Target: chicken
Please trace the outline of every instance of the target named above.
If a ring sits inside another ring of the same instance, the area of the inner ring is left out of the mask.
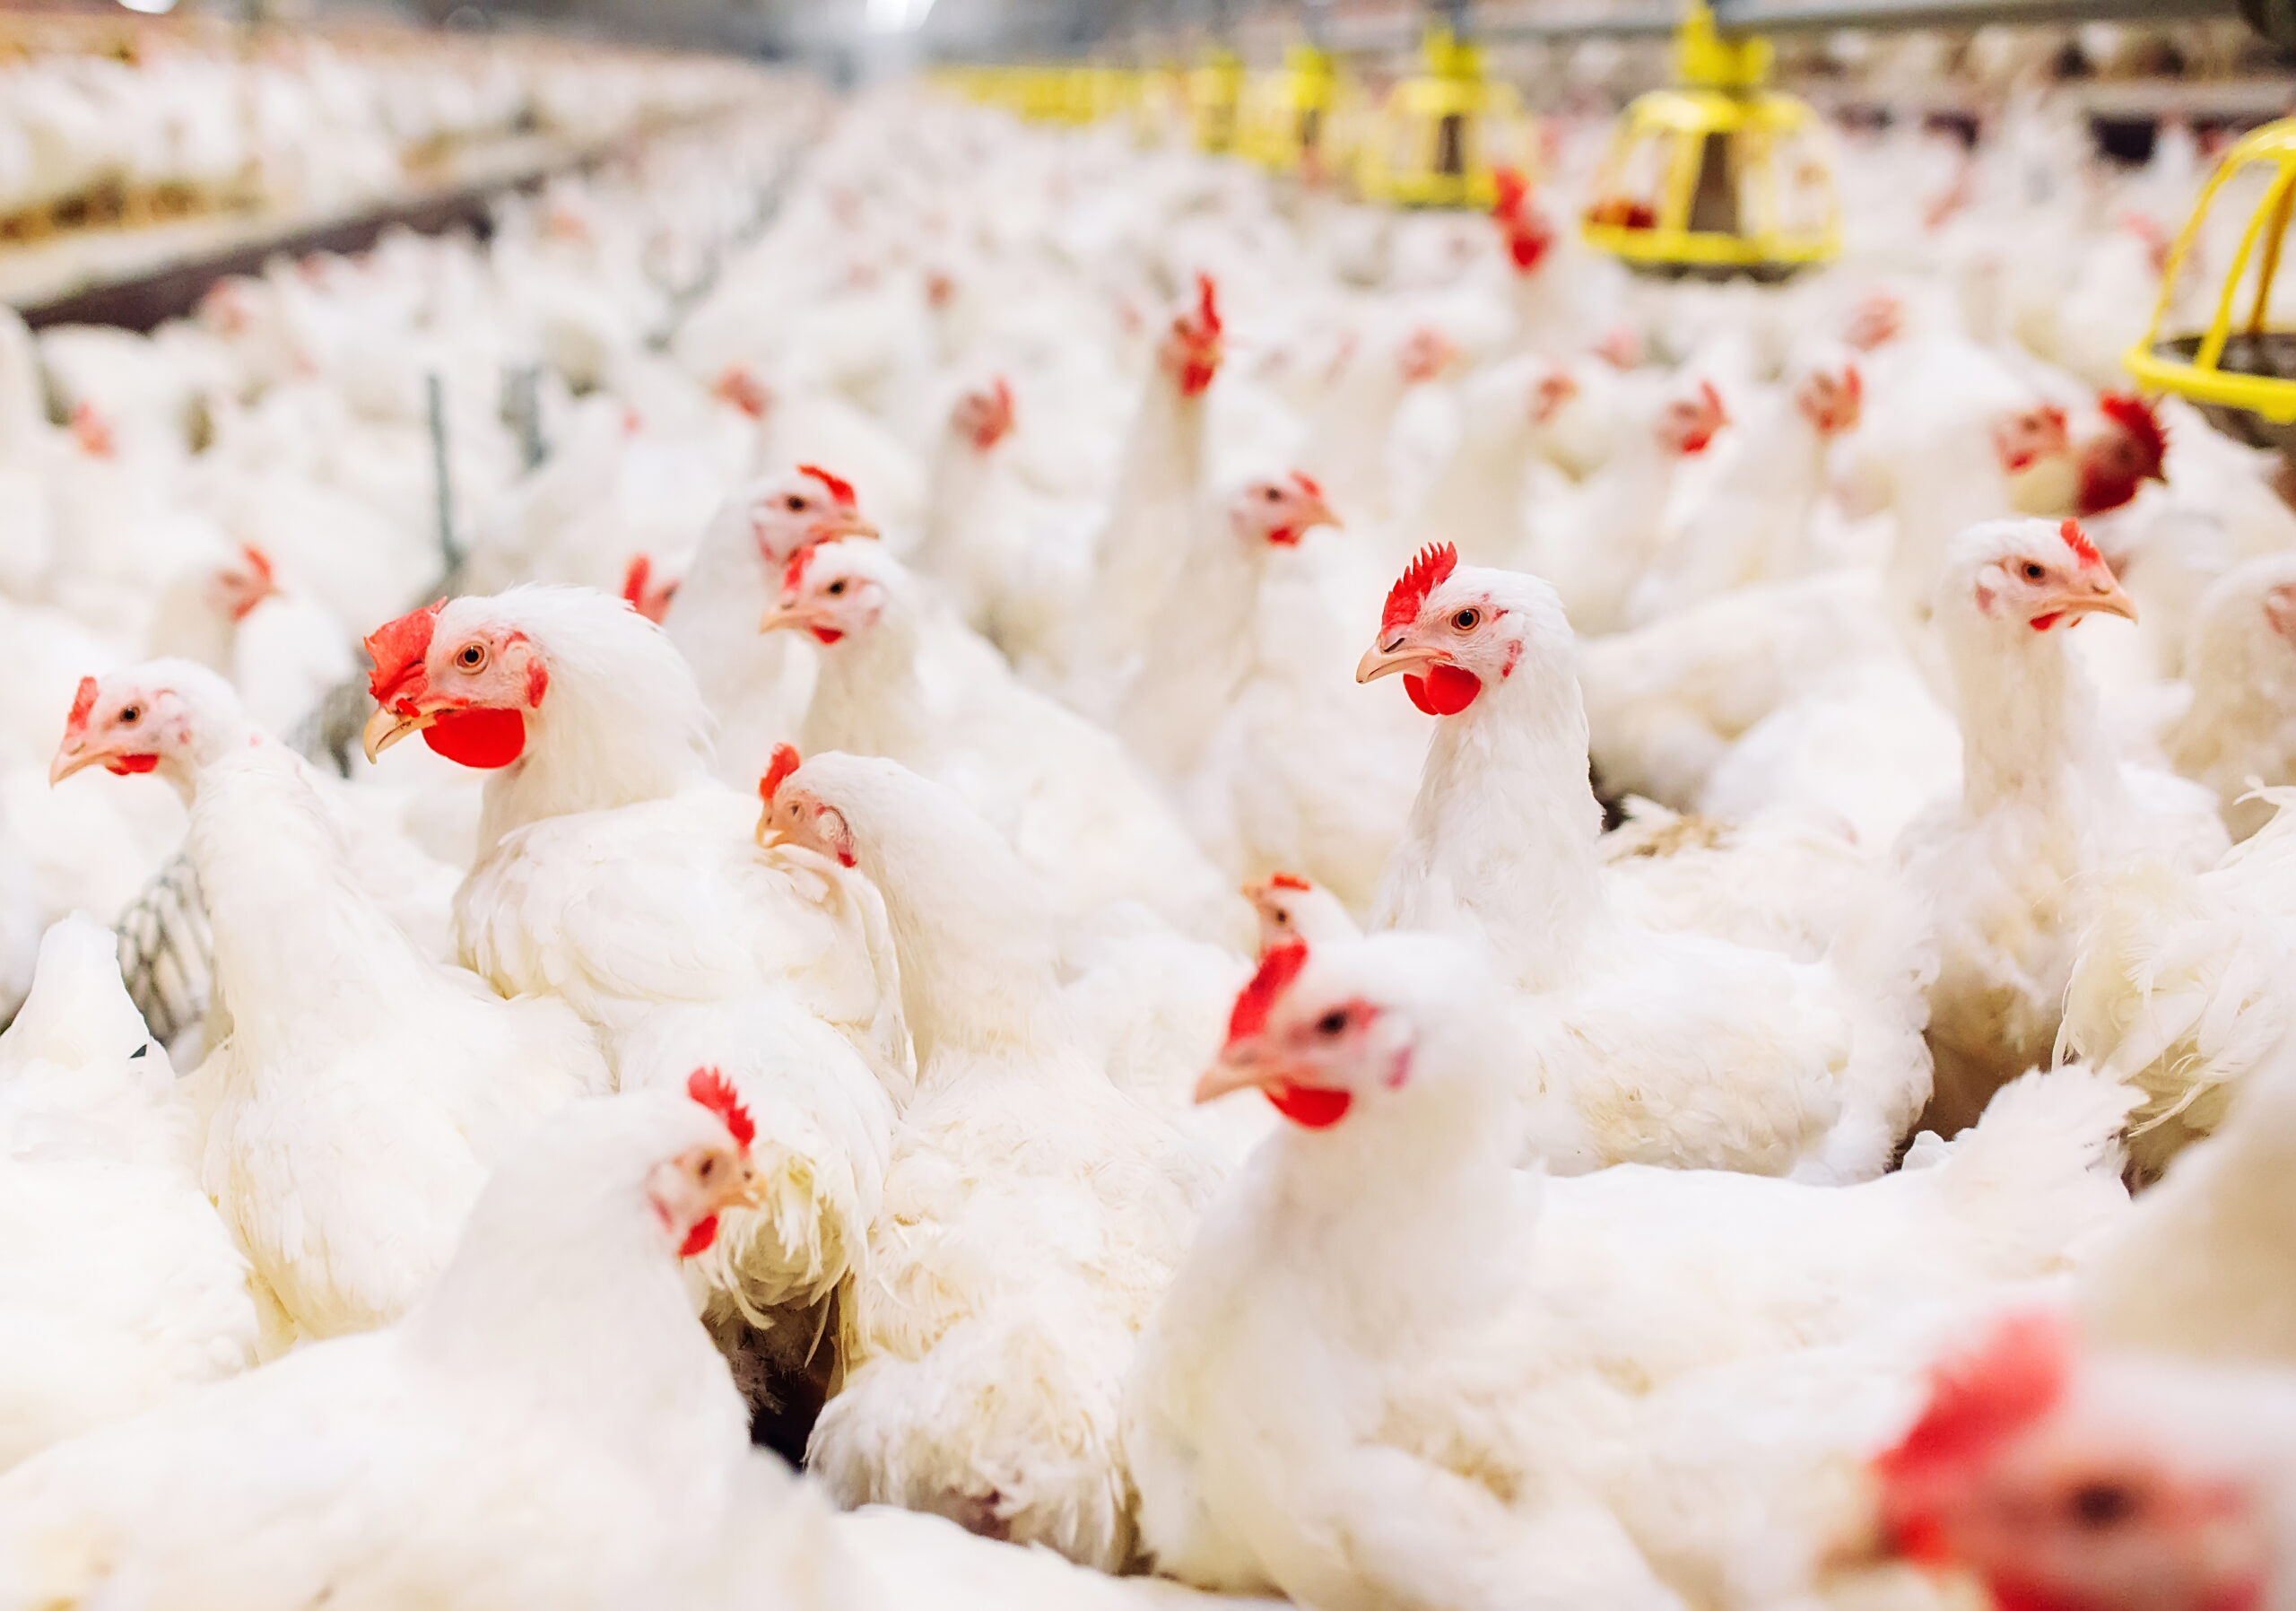
[[[2282,814],[2228,852],[2215,866],[2196,874],[2158,854],[2133,853],[2090,875],[2083,885],[2090,910],[2066,986],[2057,1049],[2136,1085],[2146,1096],[2134,1118],[2128,1145],[2135,1169],[2156,1179],[2181,1149],[2217,1128],[2245,1077],[2274,1051],[2292,1024],[2275,985],[2296,936],[2296,817]],[[2269,805],[2287,805],[2288,792],[2271,789]]]
[[[1956,1304],[2066,1265],[2066,1247],[2126,1210],[2112,1141],[2127,1093],[2083,1072],[2039,1076],[2008,1093],[1979,1129],[1941,1162],[1853,1188],[1815,1188],[1728,1173],[1624,1167],[1543,1184],[1511,1170],[1522,1144],[1500,984],[1469,946],[1446,936],[1392,933],[1329,947],[1279,946],[1236,1002],[1227,1044],[1198,1088],[1201,1101],[1256,1088],[1287,1119],[1208,1213],[1195,1248],[1145,1332],[1125,1398],[1125,1442],[1141,1493],[1142,1541],[1159,1569],[1204,1587],[1280,1590],[1315,1605],[1471,1606],[1519,1604],[1523,1583],[1561,1582],[1566,1604],[1674,1604],[1622,1522],[1634,1512],[1639,1453],[1628,1434],[1651,1396],[1701,1370],[1840,1341],[1921,1305]]]
[[[1933,904],[1940,969],[1929,989],[1928,1040],[1935,1065],[1935,1093],[1924,1123],[1949,1136],[1971,1121],[2000,1084],[2053,1054],[2067,978],[2091,909],[2091,876],[2118,856],[2150,848],[2189,872],[2208,866],[2227,847],[2211,796],[2166,773],[2124,772],[2098,717],[2094,692],[2067,654],[2064,633],[2090,614],[2133,614],[2133,606],[2079,524],[2023,519],[1979,524],[1952,544],[1934,614],[1955,680],[1964,752],[1959,795],[1936,799],[1906,827],[1896,849],[1908,878]]]
[[[348,871],[359,888],[423,954],[439,962],[453,959],[452,900],[462,874],[418,848],[406,832],[407,805],[383,789],[353,789],[277,745],[245,710],[232,688],[207,667],[187,661],[159,659],[83,680],[49,772],[51,785],[94,764],[117,774],[151,773],[169,783],[189,809],[204,768],[239,751],[264,744],[307,785],[340,834]]]
[[[544,1116],[579,1095],[610,1088],[589,1029],[555,1001],[498,999],[477,978],[425,957],[362,889],[348,864],[342,833],[291,753],[259,735],[204,761],[164,740],[170,766],[187,771],[193,797],[188,849],[208,912],[217,992],[230,1030],[202,1081],[206,1118],[203,1183],[258,1274],[304,1337],[332,1337],[383,1325],[404,1312],[443,1264],[491,1162]],[[178,728],[182,708],[161,696],[149,710],[123,706],[97,731],[83,706],[64,741],[59,769],[102,763],[123,771],[155,769],[161,751],[144,727]]]
[[[909,1078],[891,943],[875,892],[830,860],[797,849],[761,851],[750,841],[750,799],[710,777],[704,711],[692,675],[662,631],[617,599],[575,588],[523,587],[496,597],[454,599],[389,623],[368,638],[378,707],[365,735],[370,758],[413,732],[448,759],[488,771],[480,858],[457,897],[457,930],[464,961],[504,993],[558,998],[596,1030],[622,1091],[660,1088],[703,1061],[720,1068],[760,1120],[761,1208],[732,1217],[708,1268],[718,1282],[716,1318],[732,1332],[781,1316],[784,1334],[811,1337],[821,1323],[815,1310],[848,1280],[877,1212],[892,1101]]]
[[[1416,544],[1452,540],[1471,562],[1518,567],[1528,562],[1530,536],[1525,518],[1528,475],[1535,460],[1551,449],[1551,437],[1568,407],[1580,395],[1581,382],[1571,370],[1534,353],[1480,370],[1464,383],[1458,439],[1411,519],[1408,532]]]
[[[821,673],[804,728],[804,748],[887,756],[952,788],[993,823],[1069,915],[1083,913],[1123,898],[1136,901],[1184,929],[1212,938],[1248,932],[1239,903],[1152,782],[1110,734],[1018,681],[994,650],[951,617],[921,581],[875,544],[840,543],[805,550],[786,576],[778,604],[764,619],[765,628],[806,631],[821,648]]]
[[[2076,1606],[2097,1611],[2197,1611],[2232,1606],[2279,1608],[2296,1603],[2296,1475],[2288,1454],[2296,1444],[2296,1372],[2193,1367],[2165,1359],[2081,1345],[2062,1319],[2042,1312],[2011,1315],[1938,1363],[1927,1402],[1902,1441],[1875,1459],[1875,1553],[1981,1585],[1995,1605]]]
[[[1033,881],[985,823],[946,790],[883,758],[821,754],[777,777],[760,827],[858,869],[883,892],[900,954],[904,1007],[918,1056],[918,1093],[902,1112],[865,1282],[843,1316],[845,1381],[815,1427],[806,1462],[843,1503],[891,1502],[949,1516],[990,1536],[1046,1545],[1081,1563],[1115,1571],[1131,1555],[1130,1487],[1116,1437],[1116,1396],[1137,1328],[1183,1251],[1196,1213],[1220,1176],[1214,1156],[1112,1084],[1059,985],[1057,935]],[[1036,1250],[1022,1266],[1001,1257],[1019,1239]]]
[[[148,639],[154,657],[191,658],[229,678],[254,701],[258,719],[274,731],[285,731],[316,710],[330,690],[353,675],[353,657],[345,630],[324,607],[281,585],[269,555],[249,544],[221,565],[190,565],[162,590]]]
[[[2277,554],[2248,561],[2222,576],[2200,600],[2186,670],[2191,689],[2189,703],[2164,736],[2166,756],[2178,772],[2213,789],[2228,828],[2236,840],[2248,839],[2274,817],[2273,806],[2251,796],[2257,782],[2281,787],[2296,781],[2296,554]]]
[[[2296,1042],[2283,1039],[2247,1069],[2217,1132],[2179,1153],[2160,1183],[2143,1194],[2128,1218],[2092,1250],[2082,1277],[2080,1309],[2087,1335],[2114,1345],[2221,1362],[2248,1362],[2296,1367],[2296,1308],[2289,1276],[2296,1265],[2283,1230],[2290,1200],[2285,1157],[2296,1127]]]
[[[1710,380],[1675,383],[1657,399],[1657,405],[1630,423],[1621,447],[1563,510],[1558,510],[1534,536],[1538,572],[1552,581],[1578,632],[1590,637],[1630,626],[1629,604],[1637,583],[1663,547],[1676,471],[1684,460],[1704,453],[1731,420],[1722,397]]]
[[[350,1604],[452,1607],[684,1605],[679,1577],[715,1537],[747,1441],[739,1401],[688,1300],[675,1265],[709,1247],[720,1216],[758,1188],[743,1145],[751,1122],[726,1088],[696,1075],[697,1101],[659,1091],[578,1105],[555,1119],[495,1172],[439,1280],[404,1319],[378,1332],[326,1342],[128,1422],[56,1447],[0,1477],[0,1606],[98,1605],[124,1596],[156,1607],[308,1606],[316,1598]]]
[[[1920,957],[1900,902],[1867,915],[1874,934],[1846,943],[1839,956],[1815,965],[1699,935],[1653,933],[1613,910],[1597,848],[1601,814],[1587,782],[1585,718],[1574,671],[1575,643],[1552,590],[1533,577],[1457,565],[1455,552],[1426,550],[1392,589],[1378,638],[1359,664],[1358,681],[1401,673],[1413,704],[1439,718],[1408,826],[1383,875],[1376,917],[1378,925],[1455,934],[1489,950],[1500,979],[1534,998],[1545,1026],[1523,1064],[1526,1094],[1538,1093],[1555,1127],[1539,1143],[1583,1163],[1636,1161],[1856,1180],[1880,1172],[1926,1096],[1928,1067],[1918,1040]]]
[[[1862,372],[1847,352],[1825,351],[1806,355],[1787,370],[1783,394],[1770,400],[1770,408],[1742,426],[1737,455],[1714,486],[1693,506],[1632,590],[1626,614],[1637,624],[1667,615],[1687,605],[1758,580],[1787,580],[1818,569],[1812,528],[1823,485],[1828,448],[1860,422]]]
[[[798,737],[813,683],[811,659],[788,638],[760,634],[758,623],[775,603],[782,573],[797,552],[819,543],[876,536],[850,484],[818,467],[802,467],[752,481],[726,500],[703,533],[691,568],[660,620],[672,643],[690,665],[717,727],[716,773],[735,788],[750,788],[769,766],[774,746]]]
[[[76,915],[54,925],[43,938],[32,991],[0,1040],[0,1221],[8,1227],[0,1282],[0,1470],[55,1442],[158,1406],[252,1365],[265,1344],[265,1301],[218,1215],[199,1189],[195,1116],[180,1097],[165,1049],[153,1043],[120,985],[115,941],[109,932]]]

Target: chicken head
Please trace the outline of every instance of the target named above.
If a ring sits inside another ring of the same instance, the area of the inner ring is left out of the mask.
[[[759,1179],[748,1152],[755,1133],[754,1123],[730,1084],[717,1068],[700,1068],[688,1076],[687,1092],[693,1100],[718,1116],[725,1128],[724,1138],[692,1146],[649,1169],[646,1178],[646,1197],[665,1235],[683,1258],[705,1251],[715,1240],[720,1214],[728,1207],[755,1206]]]
[[[1253,907],[1258,924],[1258,952],[1262,957],[1282,946],[1302,941],[1311,945],[1326,945],[1360,937],[1359,928],[1335,894],[1311,881],[1292,874],[1280,872],[1242,885],[1242,893]]]
[[[1460,568],[1453,544],[1431,544],[1418,554],[1388,593],[1378,637],[1358,663],[1358,683],[1400,673],[1413,705],[1431,716],[1454,716],[1467,710],[1485,689],[1505,682],[1518,671],[1526,651],[1545,642],[1522,585],[1533,579],[1479,567]]]
[[[2245,1484],[2174,1448],[2083,1380],[2068,1322],[2049,1312],[2005,1317],[1975,1349],[1934,1369],[1926,1403],[1901,1441],[1874,1461],[1883,1553],[1935,1570],[1961,1569],[1984,1581],[1996,1605],[2052,1611],[2242,1611],[2262,1605],[2271,1555],[2270,1531],[2257,1496]]]
[[[98,676],[82,677],[49,771],[51,786],[88,767],[100,764],[117,776],[158,772],[187,797],[193,771],[230,743],[249,743],[257,736],[234,692],[218,674],[188,659],[161,659]]]
[[[1710,380],[1702,379],[1669,397],[1660,409],[1655,430],[1661,446],[1671,452],[1689,457],[1704,452],[1720,431],[1730,423],[1730,417],[1721,396]]]
[[[779,603],[762,618],[760,631],[804,630],[825,646],[877,624],[895,587],[894,565],[871,544],[833,543],[801,549],[790,558],[784,570]]]
[[[1256,480],[1242,487],[1230,501],[1229,515],[1233,530],[1248,543],[1263,543],[1283,547],[1297,546],[1308,530],[1318,526],[1338,526],[1342,523],[1326,502],[1322,488],[1313,478],[1296,469],[1285,476]]]
[[[526,748],[527,712],[541,707],[551,680],[544,656],[523,631],[480,614],[467,621],[448,619],[453,607],[442,601],[385,623],[363,641],[373,666],[369,684],[378,708],[364,729],[364,750],[370,761],[411,733],[421,732],[431,750],[461,764],[484,770],[506,766],[517,760]]]
[[[2109,614],[2135,621],[2135,607],[2077,521],[2067,519],[2055,526],[2037,518],[1987,522],[1956,538],[1947,566],[1945,588],[1988,619],[2022,623],[2038,633],[2091,614]],[[1941,611],[1957,601],[1941,599]]]
[[[1222,323],[1217,306],[1216,283],[1210,275],[1199,273],[1196,277],[1196,304],[1175,316],[1158,350],[1159,362],[1178,385],[1183,397],[1199,398],[1215,379],[1223,356]]]
[[[2145,480],[2165,482],[2166,432],[2155,407],[2134,394],[2105,393],[2097,402],[2102,426],[2081,442],[2076,452],[2080,475],[2075,510],[2083,517],[2102,513],[2130,501]]]

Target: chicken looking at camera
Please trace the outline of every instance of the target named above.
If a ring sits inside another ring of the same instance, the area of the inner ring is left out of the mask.
[[[2065,633],[2089,614],[2134,614],[2134,607],[2080,525],[2026,519],[1982,523],[1954,540],[1937,593],[1934,618],[1955,684],[1963,750],[1961,786],[1908,823],[1896,849],[1909,882],[1932,902],[1940,970],[1929,990],[1928,1038],[1935,1066],[1935,1093],[1925,1123],[1948,1136],[1970,1122],[2003,1082],[2052,1057],[2068,977],[2091,908],[2092,875],[2131,851],[2154,849],[2189,872],[2209,866],[2227,846],[2212,796],[2170,774],[2122,768],[2098,714],[2095,693],[2069,654]]]
[[[815,1427],[806,1462],[843,1503],[889,1502],[953,1517],[978,1532],[1053,1547],[1079,1562],[1115,1571],[1132,1553],[1129,1487],[1117,1439],[1116,1397],[1137,1328],[1180,1257],[1197,1212],[1219,1177],[1211,1156],[1110,1082],[1059,988],[1057,935],[1034,884],[990,828],[948,791],[885,759],[828,753],[798,764],[791,754],[771,774],[761,832],[795,840],[865,875],[883,893],[899,952],[904,1009],[918,1057],[918,1093],[902,1112],[865,1281],[843,1316],[845,1381]]]
[[[891,1119],[890,1095],[909,1082],[894,962],[875,892],[831,861],[796,847],[762,851],[751,842],[752,799],[710,777],[705,713],[692,675],[662,632],[617,599],[575,588],[529,587],[417,610],[368,639],[378,707],[365,735],[370,756],[414,732],[445,757],[488,772],[479,859],[457,898],[457,927],[464,960],[500,991],[561,999],[597,1030],[624,1091],[673,1084],[700,1063],[720,1067],[760,1122],[761,1208],[732,1218],[706,1266],[718,1291],[711,1316],[731,1330],[821,1303],[848,1277],[876,1209]],[[773,1340],[811,1342],[810,1327],[780,1325]]]
[[[1575,642],[1552,590],[1534,577],[1459,565],[1448,548],[1425,551],[1391,590],[1378,638],[1358,665],[1359,681],[1401,673],[1413,702],[1439,719],[1406,832],[1383,875],[1376,916],[1379,925],[1453,934],[1488,951],[1498,977],[1537,1001],[1551,1024],[1522,1070],[1557,1126],[1536,1139],[1582,1163],[1632,1161],[1856,1180],[1881,1171],[1926,1094],[1928,1068],[1919,1039],[1918,932],[1893,901],[1818,965],[1694,934],[1656,934],[1614,911],[1597,847],[1602,815],[1588,783],[1586,721],[1575,672]]]
[[[281,1608],[319,1602],[446,1607],[692,1605],[680,1580],[721,1529],[734,1470],[749,1454],[738,1397],[693,1314],[677,1265],[709,1249],[722,1219],[760,1189],[745,1148],[752,1123],[727,1088],[704,1071],[691,1077],[692,1097],[661,1091],[581,1104],[559,1117],[497,1169],[439,1279],[401,1321],[372,1335],[326,1341],[151,1414],[57,1447],[0,1478],[0,1605],[92,1605],[120,1598],[175,1611],[206,1606]]]
[[[94,764],[117,773],[149,772],[170,784],[188,807],[196,804],[198,782],[206,766],[272,737],[249,714],[228,683],[204,666],[161,658],[83,680],[48,774],[52,784]],[[283,764],[303,779],[335,826],[352,879],[427,957],[449,962],[453,956],[452,901],[462,874],[416,847],[404,832],[404,806],[389,790],[353,788],[281,745],[271,745]]]
[[[1676,470],[1685,460],[1705,452],[1731,418],[1711,380],[1679,381],[1658,397],[1654,417],[1641,417],[1628,428],[1618,449],[1567,507],[1555,511],[1535,536],[1539,573],[1552,579],[1577,632],[1588,636],[1617,631],[1629,625],[1630,597],[1663,547]]]
[[[773,605],[781,575],[795,553],[812,544],[877,536],[876,527],[861,513],[853,486],[818,466],[802,466],[754,481],[729,496],[704,531],[687,575],[660,619],[671,642],[690,665],[717,727],[716,774],[735,788],[747,789],[770,764],[773,747],[798,736],[812,691],[813,667],[806,652],[789,638],[759,634],[757,622]]]
[[[170,690],[156,688],[117,710],[78,707],[57,762],[62,771],[97,763],[123,773],[167,769],[189,779],[191,859],[198,875],[213,939],[214,980],[230,1032],[201,1076],[200,1105],[207,1111],[203,1183],[264,1281],[304,1337],[331,1337],[388,1323],[420,1295],[446,1258],[491,1163],[539,1119],[579,1095],[609,1088],[589,1030],[555,1001],[497,999],[479,980],[425,957],[365,891],[346,856],[343,834],[290,751],[258,735],[204,759],[191,745],[186,707]]]
[[[1286,1119],[1223,1190],[1145,1333],[1125,1398],[1125,1444],[1140,1492],[1143,1546],[1159,1570],[1210,1589],[1283,1591],[1306,1604],[1452,1607],[1521,1605],[1524,1583],[1565,1583],[1556,1605],[1674,1605],[1643,1559],[1683,1573],[1697,1560],[1701,1517],[1670,1518],[1633,1435],[1648,1398],[1700,1371],[1839,1342],[1920,1306],[1965,1303],[2011,1283],[2066,1267],[2066,1246],[2127,1209],[2111,1142],[2126,1095],[2083,1071],[2033,1076],[1943,1161],[1854,1187],[1811,1187],[1732,1173],[1626,1167],[1545,1183],[1512,1169],[1522,1144],[1502,988],[1472,948],[1447,936],[1391,933],[1330,947],[1278,946],[1235,1003],[1227,1043],[1198,1088],[1201,1101],[1257,1090]]]
[[[1873,1541],[1839,1557],[1843,1567],[1875,1556],[1909,1562],[1949,1582],[1976,1581],[1996,1606],[2077,1608],[2081,1611],[2279,1611],[2296,1598],[2296,1372],[2207,1368],[2084,1345],[2058,1316],[2012,1313],[1937,1363],[1926,1404],[1902,1440],[1874,1459]]]
[[[254,1363],[262,1343],[265,1311],[247,1262],[199,1186],[195,1116],[178,1091],[173,1069],[123,991],[113,934],[77,915],[54,925],[44,937],[31,992],[0,1040],[0,1220],[10,1231],[0,1270],[0,1471],[60,1440],[143,1411]]]
[[[1124,899],[1135,900],[1185,930],[1211,938],[1248,932],[1239,902],[1146,776],[1113,736],[1019,681],[993,649],[945,613],[921,581],[875,544],[844,543],[804,550],[788,567],[778,606],[764,616],[764,628],[808,633],[821,649],[822,673],[806,720],[804,748],[887,756],[951,787],[993,823],[1070,916]]]

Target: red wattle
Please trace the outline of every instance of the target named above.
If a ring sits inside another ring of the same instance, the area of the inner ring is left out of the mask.
[[[695,1223],[690,1230],[680,1249],[680,1258],[692,1257],[707,1250],[714,1241],[718,1224],[718,1215],[712,1214]]]
[[[526,740],[525,715],[518,710],[483,708],[439,711],[433,724],[422,730],[425,743],[436,753],[463,766],[488,770],[507,766],[520,758]]]
[[[2029,623],[2033,630],[2039,632],[2047,632],[2061,617],[2063,612],[2051,612],[2031,618]]]
[[[1285,1119],[1311,1130],[1330,1128],[1344,1117],[1352,1103],[1352,1093],[1346,1091],[1318,1087],[1280,1084],[1266,1090],[1267,1098]]]
[[[155,753],[117,755],[107,762],[105,770],[116,775],[144,774],[152,772],[159,763],[160,757]]]
[[[1414,705],[1424,713],[1438,716],[1456,715],[1468,708],[1481,692],[1481,682],[1475,675],[1459,666],[1439,663],[1429,666],[1425,676],[1406,673],[1404,677],[1405,691]]]
[[[815,639],[823,645],[833,644],[840,640],[845,634],[841,630],[816,626],[809,629]]]

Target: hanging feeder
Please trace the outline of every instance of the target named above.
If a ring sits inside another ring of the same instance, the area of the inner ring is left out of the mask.
[[[1640,271],[1666,275],[1779,281],[1839,253],[1839,214],[1830,141],[1816,112],[1801,99],[1764,90],[1772,55],[1768,40],[1721,39],[1704,4],[1693,4],[1676,38],[1678,87],[1641,95],[1628,107],[1597,179],[1580,231],[1585,242]]]
[[[2205,185],[2187,223],[2168,251],[2161,294],[2144,338],[2124,356],[2124,365],[2142,387],[2179,395],[2197,406],[2213,424],[2248,444],[2287,451],[2296,448],[2296,320],[2274,318],[2273,292],[2296,195],[2296,118],[2256,128],[2232,146]],[[2176,309],[2179,279],[2212,213],[2221,206],[2231,216],[2250,190],[2258,190],[2203,330],[2162,336]]]
[[[1508,167],[1528,171],[1534,156],[1532,132],[1513,87],[1485,79],[1478,48],[1439,26],[1425,36],[1423,73],[1400,81],[1391,90],[1358,156],[1357,185],[1368,199],[1413,206],[1488,209],[1496,198],[1495,168]]]
[[[1254,77],[1245,88],[1238,118],[1237,153],[1274,172],[1300,175],[1311,180],[1339,170],[1344,162],[1340,113],[1343,88],[1333,57],[1316,45],[1302,43],[1288,47],[1283,68]]]

